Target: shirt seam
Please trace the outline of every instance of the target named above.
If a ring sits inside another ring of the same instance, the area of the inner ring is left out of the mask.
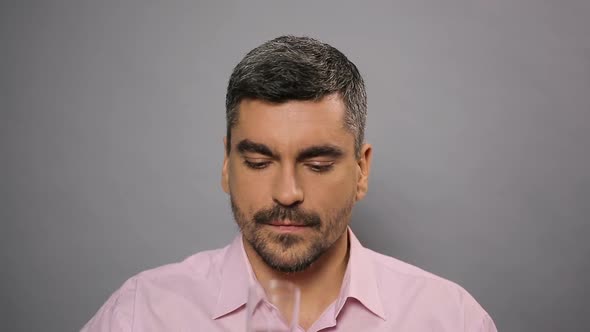
[[[493,322],[493,320],[490,315],[486,312],[483,316],[481,323],[480,330],[480,331],[484,331],[485,323],[488,322]]]
[[[137,296],[138,290],[137,292],[138,281],[139,277],[135,279],[134,291],[133,302],[133,307],[131,321],[131,330],[129,331],[133,332],[134,331],[135,321],[136,308],[137,300]]]

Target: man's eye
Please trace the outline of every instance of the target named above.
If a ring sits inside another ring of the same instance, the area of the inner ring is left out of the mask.
[[[263,169],[267,167],[270,163],[270,161],[254,161],[244,160],[244,164],[249,168],[254,169]]]
[[[326,163],[320,164],[316,163],[307,164],[309,165],[307,166],[313,171],[319,173],[321,173],[329,171],[333,168],[333,163]]]

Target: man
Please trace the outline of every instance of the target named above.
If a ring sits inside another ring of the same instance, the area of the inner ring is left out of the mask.
[[[222,171],[222,188],[229,194],[234,217],[241,231],[232,243],[223,249],[198,253],[182,262],[144,272],[128,280],[103,306],[82,330],[87,331],[244,331],[249,284],[264,286],[273,279],[290,281],[301,289],[301,303],[298,322],[300,331],[497,331],[491,318],[467,292],[457,285],[390,257],[383,256],[361,246],[349,226],[353,205],[367,194],[372,147],[363,141],[366,115],[366,97],[364,83],[355,65],[336,49],[311,38],[284,36],[267,42],[249,52],[233,71],[229,81],[226,100],[227,134],[224,140],[225,156]]]

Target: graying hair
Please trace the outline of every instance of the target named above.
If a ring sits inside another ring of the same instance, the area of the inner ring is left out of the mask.
[[[310,37],[282,36],[266,42],[250,51],[237,65],[230,76],[226,97],[227,153],[231,150],[231,130],[238,122],[240,102],[244,99],[256,99],[278,103],[294,100],[307,100],[318,101],[328,95],[337,93],[346,107],[344,126],[355,135],[355,153],[358,158],[364,137],[367,109],[366,92],[364,82],[356,66],[342,53],[334,47]]]

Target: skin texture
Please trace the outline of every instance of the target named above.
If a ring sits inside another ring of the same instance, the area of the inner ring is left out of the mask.
[[[367,190],[372,148],[367,144],[362,146],[360,158],[356,158],[354,148],[354,134],[343,126],[345,107],[338,95],[334,94],[317,101],[290,101],[278,104],[257,100],[244,100],[240,102],[238,122],[233,129],[230,152],[225,154],[222,172],[222,188],[230,195],[234,217],[243,234],[245,250],[257,278],[262,284],[271,279],[286,279],[297,284],[301,289],[301,301],[300,326],[309,327],[321,313],[338,295],[348,259],[348,245],[347,230],[353,205],[365,196]]]

